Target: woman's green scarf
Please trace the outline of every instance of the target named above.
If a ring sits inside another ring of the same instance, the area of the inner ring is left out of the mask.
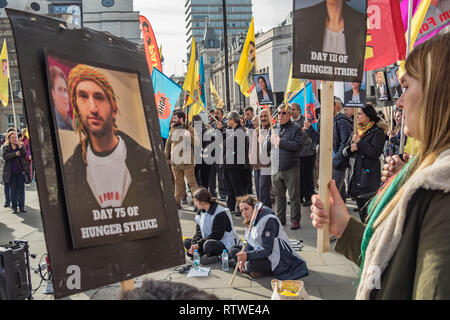
[[[359,279],[360,279],[362,272],[364,264],[367,247],[374,232],[373,226],[375,222],[380,215],[383,211],[386,206],[393,198],[403,184],[405,177],[411,168],[413,163],[415,162],[415,158],[411,158],[403,168],[397,175],[392,178],[392,182],[385,184],[386,190],[381,196],[378,202],[379,195],[373,199],[370,203],[368,207],[369,216],[369,220],[363,235],[361,246],[361,263],[360,268]]]

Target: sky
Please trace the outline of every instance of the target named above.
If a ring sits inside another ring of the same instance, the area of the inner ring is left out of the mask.
[[[148,19],[153,28],[158,45],[163,47],[162,51],[164,58],[163,72],[169,76],[173,74],[177,75],[181,75],[186,71],[186,67],[182,60],[186,58],[186,47],[185,10],[184,8],[185,0],[134,0],[134,11],[138,11]],[[255,33],[261,32],[265,32],[276,26],[286,18],[292,8],[292,0],[253,0],[253,12],[255,27]]]

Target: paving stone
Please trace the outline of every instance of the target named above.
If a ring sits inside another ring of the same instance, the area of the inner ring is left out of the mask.
[[[340,285],[351,284],[357,277],[357,275],[353,268],[349,265],[336,265],[334,266],[313,266],[309,268],[309,275],[301,279],[308,285]]]
[[[349,260],[343,255],[333,251],[329,251],[331,252],[328,252],[321,254],[326,265],[344,265],[351,264],[353,263]]]
[[[302,251],[296,251],[306,262],[310,271],[310,275],[301,279],[305,284],[306,289],[312,300],[327,299],[353,299],[355,290],[353,283],[357,277],[359,268],[344,257],[332,251],[327,253],[317,253],[316,244],[317,231],[312,225],[309,216],[309,208],[302,207],[302,228],[298,230],[290,230],[289,216],[289,205],[288,207],[288,223],[285,228],[290,239],[302,239],[304,246]],[[141,276],[135,279],[135,284],[138,288],[146,278],[186,283],[215,294],[221,299],[246,300],[265,300],[270,299],[272,294],[271,283],[272,277],[265,277],[258,279],[253,279],[238,273],[235,279],[233,287],[229,285],[233,270],[226,272],[222,271],[219,263],[211,265],[211,272],[208,278],[188,278],[186,273],[180,274],[173,268],[167,269]],[[0,243],[23,237],[30,242],[30,251],[37,254],[37,258],[31,261],[31,266],[36,267],[42,254],[47,251],[44,236],[37,193],[35,186],[26,190],[27,212],[21,215],[12,215],[9,208],[0,208]],[[78,294],[63,299],[70,300],[84,300],[88,299],[101,300],[120,299],[120,283],[110,285]],[[181,229],[184,236],[192,237],[195,232],[195,212],[179,211]],[[242,223],[242,217],[233,217],[233,222],[239,238],[243,238],[244,230]],[[44,282],[34,296],[35,300],[54,300],[53,295],[42,294],[45,284]],[[39,276],[32,273],[33,288],[37,288],[41,280]],[[358,217],[358,213],[349,212],[354,216]],[[185,263],[191,263],[188,258]],[[188,210],[193,206],[186,206]]]
[[[322,300],[322,299],[318,286],[312,285],[305,285],[306,292],[307,292],[310,299],[311,300]]]
[[[353,284],[350,284],[346,285],[322,285],[318,286],[321,296],[324,300],[353,300],[355,297],[356,292],[356,288]]]

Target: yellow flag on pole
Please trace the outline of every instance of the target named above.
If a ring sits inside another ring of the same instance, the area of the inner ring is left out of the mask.
[[[256,46],[255,42],[254,21],[252,16],[251,21],[241,55],[237,70],[235,76],[234,80],[240,87],[243,94],[247,97],[249,97],[251,92],[255,86],[253,81],[252,76],[256,69]]]
[[[300,79],[292,78],[292,64],[291,62],[291,66],[288,80],[285,93],[285,100],[284,98],[285,103],[289,103],[290,98],[292,98],[304,87],[304,83]]]
[[[192,37],[190,60],[188,67],[185,80],[182,86],[183,90],[187,91],[192,95],[194,95],[194,90],[196,83],[195,78],[196,80],[196,74],[195,76],[196,70],[196,52],[195,39],[196,38]],[[185,106],[189,105],[189,104],[193,103],[193,99],[189,96],[185,101]]]
[[[8,57],[6,40],[4,40],[3,43],[2,49],[0,55],[0,59],[2,68],[0,72],[0,100],[1,100],[4,107],[8,106],[9,95],[8,86],[8,82],[10,74],[9,69],[9,64]]]
[[[217,108],[223,108],[224,104],[223,100],[221,98],[217,92],[213,84],[212,79],[210,79],[210,86],[212,98],[212,100],[215,100],[215,103],[214,103]]]
[[[411,20],[411,25],[407,27],[411,29],[410,35],[411,37],[409,43],[409,50],[406,52],[410,52],[413,50],[415,41],[416,41],[417,37],[422,26],[423,21],[428,11],[431,0],[422,0],[419,4],[415,13]],[[400,61],[399,74],[399,78],[403,77],[405,70],[405,60]],[[408,44],[408,29],[405,35]]]
[[[193,90],[191,94],[192,95],[193,95],[196,100],[195,103],[190,106],[189,115],[189,121],[192,121],[192,117],[195,115],[199,114],[204,108],[202,104],[201,105],[200,92],[200,83],[199,68],[198,61],[195,62],[194,84]]]

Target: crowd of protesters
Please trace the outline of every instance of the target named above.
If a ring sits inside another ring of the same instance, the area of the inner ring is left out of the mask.
[[[200,186],[207,189],[212,197],[224,202],[232,215],[242,216],[235,200],[241,196],[253,194],[267,207],[274,209],[281,224],[285,227],[287,220],[287,205],[290,207],[290,229],[295,230],[301,228],[301,206],[311,207],[311,197],[318,192],[316,178],[318,169],[318,158],[320,135],[320,111],[316,120],[305,117],[297,103],[280,106],[273,115],[269,109],[262,109],[256,114],[252,107],[247,107],[243,112],[233,111],[226,113],[221,109],[212,110],[203,118],[198,114],[189,121],[184,110],[176,110],[173,114],[170,135],[165,144],[165,153],[170,165],[175,186],[175,199],[180,210],[187,201],[187,187],[193,195]],[[374,196],[381,184],[381,174],[384,159],[399,154],[401,118],[401,110],[396,108],[391,121],[386,121],[383,113],[378,113],[370,103],[363,108],[344,107],[341,100],[335,96],[334,107],[333,151],[332,173],[342,199],[354,199],[362,222],[367,218],[367,203]],[[199,211],[196,205],[193,210]],[[354,126],[354,118],[358,122]]]

